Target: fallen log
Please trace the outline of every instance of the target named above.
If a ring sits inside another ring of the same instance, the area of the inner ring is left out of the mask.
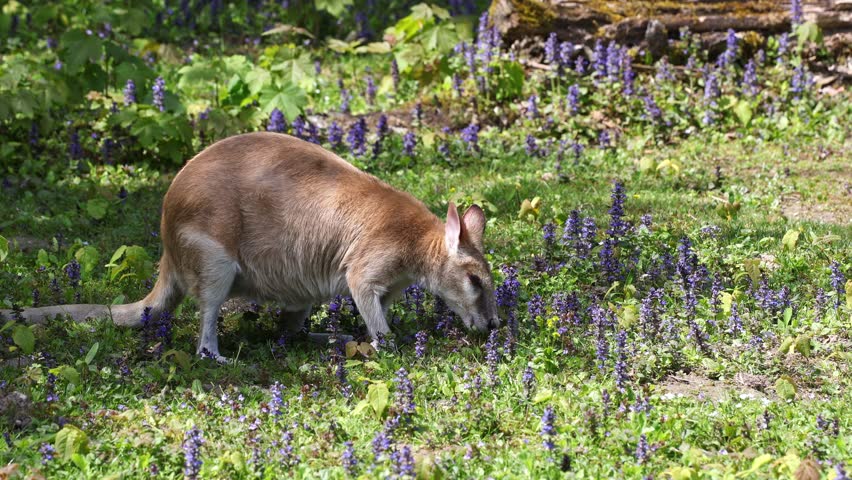
[[[791,30],[790,2],[767,0],[711,0],[707,1],[687,0],[493,0],[489,13],[491,23],[509,43],[533,36],[544,37],[554,32],[560,40],[591,46],[598,38],[647,48],[656,56],[664,55],[669,39],[678,39],[681,29],[687,28],[701,40],[713,44],[730,29],[736,32],[756,32],[761,38]],[[852,0],[812,0],[803,2],[803,21],[817,23],[826,38],[826,44],[841,49],[840,54],[849,52],[848,34],[852,31]],[[833,36],[843,41],[832,41]]]

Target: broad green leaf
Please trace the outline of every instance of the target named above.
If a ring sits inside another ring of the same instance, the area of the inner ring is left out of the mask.
[[[301,114],[302,109],[307,103],[307,97],[304,91],[300,87],[288,82],[284,86],[280,87],[269,86],[262,91],[260,97],[260,102],[264,113],[268,114],[277,107],[284,114],[288,121],[294,120],[297,116]]]
[[[814,22],[810,21],[801,24],[794,30],[797,37],[798,48],[802,48],[806,42],[813,42],[819,44],[823,43],[823,34],[819,26]]]
[[[71,459],[74,454],[79,453],[86,453],[88,449],[88,437],[81,429],[67,423],[56,435],[55,442],[55,449],[59,457],[66,461]]]
[[[50,265],[50,263],[49,254],[43,249],[39,249],[38,253],[37,254],[37,265],[46,267]]]
[[[796,244],[800,234],[801,233],[797,230],[792,229],[787,231],[782,239],[782,244],[785,249],[789,251],[795,250]]]
[[[62,377],[68,382],[75,385],[80,385],[80,375],[76,368],[68,365],[63,365],[55,369],[52,369],[51,372]]]
[[[742,125],[744,126],[748,126],[753,116],[753,112],[752,107],[750,102],[743,100],[739,100],[736,104],[734,108],[734,112]]]
[[[315,0],[314,3],[316,8],[327,12],[336,18],[341,16],[341,14],[345,11],[346,7],[353,5],[354,0]]]
[[[103,41],[96,35],[89,35],[82,31],[77,29],[66,32],[61,38],[62,52],[61,57],[67,69],[71,72],[78,72],[82,66],[88,62],[99,62],[103,54]]]
[[[623,306],[623,307],[619,313],[619,325],[624,329],[628,329],[635,324],[638,317],[638,309],[636,305],[627,304]]]
[[[362,400],[353,408],[352,413],[356,415],[359,414],[365,409],[370,406],[369,402],[366,400]]]
[[[99,348],[99,342],[95,342],[90,349],[87,354],[84,360],[84,362],[88,365],[90,365],[94,359],[98,352]]]
[[[791,400],[795,398],[797,391],[795,386],[790,380],[788,376],[783,376],[777,380],[775,384],[775,388],[777,395],[781,398],[785,400]]]
[[[553,392],[549,389],[543,389],[536,393],[536,394],[532,400],[534,404],[537,404],[548,401],[553,397]]]
[[[805,357],[809,357],[811,355],[812,347],[811,339],[810,335],[805,334],[799,336],[796,340],[794,348],[796,351]]]
[[[108,265],[106,265],[107,267],[114,266],[119,259],[123,256],[127,248],[127,246],[126,245],[122,245],[116,250],[112,256]]]
[[[97,220],[103,219],[106,215],[109,205],[109,203],[105,199],[97,197],[89,200],[86,204],[86,210],[89,216]]]
[[[17,325],[13,331],[12,337],[13,341],[25,354],[29,354],[33,353],[35,345],[35,337],[32,331],[31,327],[23,325]]]
[[[94,246],[84,246],[75,252],[75,257],[81,266],[83,275],[87,276],[92,272],[99,262],[99,252]]]
[[[185,351],[173,349],[166,352],[162,355],[162,359],[171,359],[175,364],[179,366],[184,370],[189,370],[191,366],[191,357]]]
[[[7,257],[10,251],[9,242],[6,238],[0,235],[0,261],[4,261]]]
[[[250,95],[255,95],[259,93],[272,82],[271,75],[266,69],[260,68],[254,68],[245,75],[245,81],[249,88]]]
[[[389,401],[390,395],[387,384],[384,382],[377,382],[371,384],[368,388],[368,392],[366,398],[375,413],[379,418],[383,415]]]
[[[176,87],[181,90],[196,86],[208,84],[216,80],[218,72],[212,65],[206,62],[196,61],[195,63],[183,67],[178,70],[180,77]]]

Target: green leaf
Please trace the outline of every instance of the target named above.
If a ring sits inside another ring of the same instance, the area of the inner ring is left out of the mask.
[[[55,442],[55,449],[59,457],[66,461],[71,459],[74,454],[81,453],[86,453],[88,450],[88,437],[81,429],[67,423],[56,435]]]
[[[95,342],[90,349],[87,354],[84,360],[84,362],[88,365],[90,365],[94,359],[98,352],[99,348],[99,342]]]
[[[536,394],[532,400],[534,404],[537,404],[548,401],[552,398],[553,394],[552,390],[548,389],[543,389],[536,393]]]
[[[804,46],[806,42],[813,42],[819,44],[823,43],[823,35],[821,29],[815,22],[810,21],[801,24],[796,28],[795,32],[797,39],[798,48],[800,49]]]
[[[75,257],[81,266],[83,275],[87,276],[92,272],[99,262],[99,252],[94,246],[84,246],[75,252]]]
[[[61,58],[68,70],[75,73],[79,71],[82,66],[88,62],[99,62],[103,54],[103,42],[95,35],[89,35],[80,30],[70,30],[61,37],[62,51]]]
[[[375,413],[379,418],[383,415],[389,401],[390,393],[387,384],[384,382],[377,382],[371,384],[368,388],[368,392],[366,398]]]
[[[127,248],[127,246],[126,245],[122,245],[113,254],[107,267],[114,266],[115,266],[116,263],[124,254]]]
[[[254,68],[245,75],[245,81],[248,86],[251,95],[255,95],[272,83],[270,72],[262,68]]]
[[[304,91],[299,87],[289,82],[281,87],[270,86],[261,91],[260,100],[264,113],[269,114],[273,109],[277,108],[284,114],[288,121],[292,121],[301,113],[302,109],[307,103],[307,97]]]
[[[80,375],[78,371],[73,367],[68,365],[63,365],[55,369],[52,369],[51,372],[62,377],[68,382],[75,385],[80,385]]]
[[[795,398],[796,394],[796,387],[790,380],[788,376],[783,376],[776,381],[775,386],[776,392],[779,397],[785,400],[791,400]]]
[[[753,116],[753,112],[752,107],[750,102],[743,100],[739,100],[736,104],[734,108],[734,112],[742,125],[747,127],[750,123]]]
[[[191,366],[191,359],[189,355],[185,352],[180,350],[173,349],[166,352],[162,355],[162,359],[171,359],[175,364],[179,366],[184,370],[189,370]]]
[[[314,4],[317,9],[325,11],[329,13],[336,18],[341,16],[341,14],[345,11],[346,7],[353,5],[354,1],[352,0],[315,0]]]
[[[29,354],[33,353],[35,345],[35,337],[30,326],[21,325],[17,325],[13,331],[12,337],[13,341],[25,354]]]
[[[4,261],[7,257],[10,251],[9,241],[4,237],[0,234],[0,261]]]
[[[37,265],[41,267],[42,266],[46,267],[50,265],[49,253],[43,249],[39,249],[37,256]]]
[[[180,90],[200,85],[205,85],[213,82],[216,80],[218,72],[210,63],[197,61],[194,64],[182,67],[177,71],[180,76],[177,87]]]
[[[362,400],[353,408],[352,413],[356,415],[360,414],[363,410],[370,406],[370,405],[367,400]]]
[[[787,231],[782,239],[782,244],[785,249],[791,251],[795,250],[796,244],[800,234],[801,233],[797,230],[792,229]]]
[[[805,357],[810,357],[812,349],[811,339],[810,335],[805,334],[799,336],[796,340],[794,348],[795,350]]]
[[[109,204],[105,199],[101,198],[94,198],[89,200],[86,204],[86,210],[89,216],[97,220],[103,219],[106,215],[109,205]]]

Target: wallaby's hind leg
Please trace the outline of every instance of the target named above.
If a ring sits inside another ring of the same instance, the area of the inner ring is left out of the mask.
[[[217,330],[217,322],[221,306],[230,296],[233,283],[240,270],[238,262],[228,253],[223,246],[205,234],[195,233],[183,236],[188,244],[197,247],[193,252],[191,260],[194,265],[192,283],[192,290],[200,306],[201,324],[197,353],[209,355],[222,363],[228,360],[219,353]]]

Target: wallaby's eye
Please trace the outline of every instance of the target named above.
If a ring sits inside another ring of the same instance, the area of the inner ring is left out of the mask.
[[[468,274],[468,277],[471,282],[476,288],[481,289],[482,287],[482,283],[480,278],[476,275],[472,274]]]

